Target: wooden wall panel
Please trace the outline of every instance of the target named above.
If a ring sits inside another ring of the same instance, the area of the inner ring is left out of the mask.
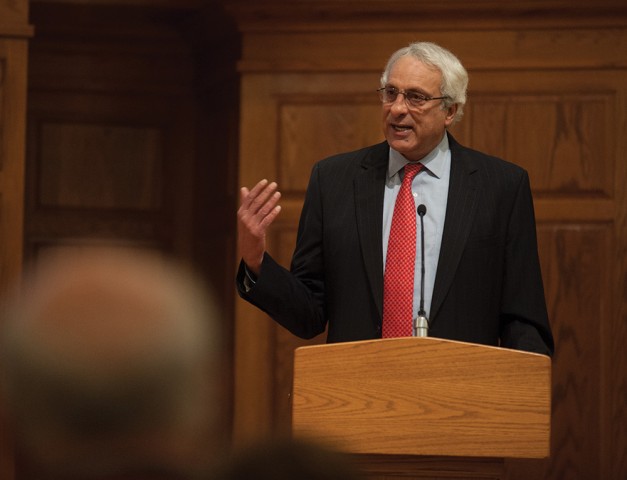
[[[607,132],[611,130],[611,119],[615,102],[614,95],[583,93],[578,95],[553,93],[539,94],[526,93],[524,85],[520,91],[498,95],[473,92],[471,105],[472,141],[475,148],[505,158],[526,168],[530,173],[530,179],[535,192],[562,194],[575,193],[602,194],[609,195],[613,189],[613,158],[611,154],[611,138]]]
[[[291,420],[291,399],[293,372],[293,365],[292,356],[295,349],[302,346],[324,343],[326,337],[324,333],[309,340],[300,339],[273,322],[272,355],[271,369],[273,377],[273,389],[272,394],[273,400],[272,421],[277,427],[276,433],[283,434],[290,432]],[[283,265],[289,265],[295,245],[296,230],[293,221],[287,225],[283,223],[272,239],[273,251],[278,252],[277,260]]]
[[[243,32],[240,159],[240,184],[250,186],[263,177],[278,181],[284,208],[271,236],[269,251],[288,267],[304,191],[314,162],[328,155],[380,141],[378,104],[372,95],[387,56],[397,48],[417,39],[436,41],[456,52],[470,72],[469,102],[462,122],[451,130],[460,142],[517,163],[529,171],[535,201],[541,260],[550,317],[557,342],[553,373],[552,456],[547,462],[509,461],[506,479],[621,479],[627,477],[627,386],[627,362],[622,347],[627,341],[627,166],[627,62],[627,6],[604,0],[592,7],[582,2],[502,2],[497,12],[489,1],[418,5],[413,2],[362,1],[359,14],[349,2],[339,1],[279,8],[271,2],[257,2],[254,7],[239,1],[229,2]],[[289,416],[284,413],[291,372],[291,351],[301,343],[250,306],[238,301],[236,305],[236,370],[235,437],[239,440],[288,429]],[[244,384],[263,365],[263,382]]]
[[[30,92],[28,134],[28,157],[25,236],[26,254],[34,259],[40,247],[51,244],[80,243],[105,239],[156,248],[185,257],[191,254],[192,242],[194,137],[193,108],[190,100],[131,95],[121,92],[102,93],[76,90],[72,92],[47,91],[32,87]]]
[[[31,12],[37,31],[31,50],[30,79],[27,219],[25,240],[27,256],[35,257],[38,246],[103,238],[157,248],[197,263],[220,292],[217,298],[233,297],[232,289],[225,289],[226,277],[232,277],[231,265],[221,252],[234,250],[234,220],[227,205],[234,205],[235,156],[237,151],[237,77],[234,64],[238,46],[236,30],[215,2],[144,2],[100,1],[60,2],[35,1]],[[231,312],[231,301],[225,303],[224,312]]]
[[[3,37],[4,36],[24,35],[29,36],[32,34],[32,30],[28,24],[29,2],[26,0],[0,0],[0,31]]]
[[[354,150],[383,140],[380,116],[380,106],[373,87],[372,98],[366,99],[355,95],[350,104],[346,102],[349,95],[337,96],[323,94],[309,98],[307,103],[295,101],[291,102],[283,101],[280,105],[279,123],[280,147],[279,158],[281,186],[285,191],[305,192],[309,178],[309,171],[316,161],[342,151]]]
[[[451,18],[443,17],[435,21],[427,21],[428,17],[411,19],[418,9],[438,8],[435,4],[418,6],[412,1],[402,2],[406,13],[399,15],[390,8],[375,21],[379,24],[368,32],[367,25],[347,22],[336,30],[328,19],[311,19],[308,28],[289,23],[274,23],[268,18],[261,19],[245,33],[245,40],[240,64],[242,71],[249,72],[270,70],[302,72],[337,71],[381,72],[391,52],[417,39],[427,39],[443,45],[454,45],[456,55],[463,59],[466,68],[488,70],[521,70],[591,68],[597,69],[624,68],[627,64],[627,58],[617,54],[627,49],[627,42],[623,36],[624,25],[613,26],[597,16],[606,0],[599,0],[597,13],[588,5],[581,5],[578,16],[574,21],[565,17],[552,21],[551,25],[540,25],[545,19],[540,18],[542,2],[532,1],[518,3],[536,11],[528,11],[526,16],[510,17],[495,10],[489,1],[472,2],[485,10],[481,14],[490,18],[483,26],[480,16],[470,16],[457,22],[455,29],[451,29]],[[624,4],[611,22],[624,23]],[[339,0],[337,4],[355,10],[347,1]],[[278,49],[285,39],[289,35],[289,43]],[[493,37],[497,31],[499,40],[496,44]],[[501,4],[511,3],[515,0],[503,0]],[[561,13],[568,12],[567,6]],[[411,23],[403,28],[404,22]],[[386,3],[379,0],[373,2]]]
[[[39,137],[37,141],[40,150],[37,181],[39,205],[46,208],[122,209],[136,211],[149,211],[162,208],[164,142],[162,130],[152,127],[93,124],[78,124],[55,122],[43,122],[39,127]]]
[[[539,240],[550,319],[558,348],[553,360],[553,386],[551,464],[546,466],[549,478],[595,478],[601,470],[601,460],[602,452],[599,448],[605,423],[603,399],[604,376],[603,353],[608,347],[604,336],[602,319],[607,318],[608,312],[610,285],[606,272],[611,269],[612,226],[608,224],[592,225],[583,223],[566,225],[539,224]]]

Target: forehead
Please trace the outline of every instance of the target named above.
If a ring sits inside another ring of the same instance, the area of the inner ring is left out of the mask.
[[[407,55],[399,59],[395,62],[390,70],[388,82],[398,88],[407,89],[411,88],[418,89],[426,89],[430,91],[439,89],[442,77],[441,71],[436,67],[425,64],[411,55]]]

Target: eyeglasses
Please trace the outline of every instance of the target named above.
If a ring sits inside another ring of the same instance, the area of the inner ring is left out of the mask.
[[[418,108],[423,106],[428,101],[446,99],[451,98],[447,96],[430,97],[416,91],[408,90],[410,91],[404,91],[391,86],[388,86],[377,89],[382,102],[387,104],[395,102],[399,94],[404,95],[406,103],[409,108]]]

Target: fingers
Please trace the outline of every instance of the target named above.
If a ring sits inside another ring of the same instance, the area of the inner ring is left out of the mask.
[[[243,186],[240,191],[240,201],[241,205],[238,214],[241,220],[254,219],[255,223],[262,227],[269,225],[276,217],[280,211],[280,206],[277,205],[281,197],[281,193],[277,191],[277,186],[276,182],[269,183],[264,179],[256,184],[251,190]]]
[[[247,187],[240,188],[240,207],[238,211],[238,243],[240,252],[244,261],[253,272],[258,273],[266,246],[266,233],[268,228],[280,213],[281,208],[278,204],[282,194],[277,191],[277,183],[264,180],[257,183],[250,191]]]
[[[254,186],[250,191],[245,186],[241,190],[241,206],[252,214],[256,214],[269,200],[272,200],[273,196],[276,192],[278,187],[276,182],[268,183],[268,180],[263,179]],[[278,199],[275,198],[275,204]]]
[[[263,216],[260,222],[260,226],[265,230],[276,218],[279,214],[281,210],[281,205],[276,205],[267,213],[263,213],[263,208],[260,214]],[[277,196],[276,201],[278,201],[280,197],[280,193],[277,192]]]
[[[250,190],[246,187],[242,187],[240,190],[240,203],[243,208],[247,210],[251,208],[252,203],[258,198],[260,194],[268,185],[268,179],[264,179],[260,181]]]
[[[257,183],[250,191],[247,187],[240,188],[240,197],[241,203],[238,213],[238,218],[241,229],[254,237],[261,239],[265,236],[267,229],[280,213],[281,208],[278,204],[282,194],[277,190],[277,186],[276,182],[269,182],[265,179]]]

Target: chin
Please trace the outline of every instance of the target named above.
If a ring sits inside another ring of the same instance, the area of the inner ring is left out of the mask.
[[[411,159],[412,153],[415,152],[415,145],[410,145],[405,141],[400,140],[396,139],[388,139],[388,143],[392,148],[405,156],[406,158]]]

